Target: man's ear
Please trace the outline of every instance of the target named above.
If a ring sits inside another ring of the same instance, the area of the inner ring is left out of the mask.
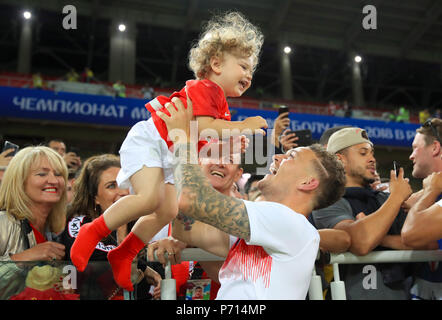
[[[319,185],[319,181],[317,178],[313,177],[307,177],[299,186],[298,184],[298,189],[304,191],[312,191],[316,189]]]
[[[346,162],[346,158],[343,154],[337,153],[336,154],[336,155],[338,159],[343,165],[345,167],[347,163]]]
[[[213,72],[217,75],[218,75],[221,73],[221,69],[222,63],[223,62],[222,57],[216,56],[212,56],[210,60],[210,65]]]
[[[433,144],[432,148],[433,156],[438,156],[436,155],[441,154],[441,145],[438,141],[434,141]]]

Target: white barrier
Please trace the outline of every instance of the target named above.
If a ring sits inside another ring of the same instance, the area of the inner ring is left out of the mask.
[[[419,262],[438,261],[442,261],[442,250],[386,250],[384,251],[374,251],[364,256],[358,256],[349,252],[338,254],[330,254],[328,263],[333,264],[334,280],[331,284],[331,292],[333,300],[346,300],[345,282],[340,281],[339,272],[339,264],[354,264],[377,263],[408,263]]]
[[[340,280],[339,271],[339,264],[354,264],[377,263],[404,263],[417,262],[442,261],[442,250],[387,250],[385,251],[374,251],[364,256],[357,256],[349,252],[338,254],[328,254],[325,262],[333,265],[334,280],[330,283],[332,298],[334,300],[346,300],[345,282]],[[225,258],[217,256],[201,249],[197,248],[188,248],[181,251],[181,261],[224,261]],[[161,300],[176,300],[176,285],[171,273],[171,265],[169,261],[165,268],[165,278],[161,284]],[[308,296],[310,300],[323,300],[323,294],[321,277],[313,270]],[[159,261],[155,252],[155,261]],[[317,261],[321,256],[319,251]],[[167,260],[167,252],[165,255]]]

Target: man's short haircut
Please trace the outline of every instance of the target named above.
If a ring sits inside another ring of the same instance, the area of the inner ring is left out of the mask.
[[[352,127],[349,125],[343,125],[341,126],[337,126],[329,128],[323,132],[323,133],[320,138],[319,143],[320,145],[325,146],[327,145],[330,138],[332,134],[340,130],[340,129]]]
[[[48,142],[44,145],[49,146],[50,142],[54,142],[65,143],[62,139],[58,138],[52,138],[46,141]]]
[[[424,135],[424,139],[426,146],[430,145],[431,144],[435,141],[439,141],[442,145],[441,137],[442,139],[442,120],[438,118],[431,118],[433,119],[428,119],[420,128],[416,129],[416,132],[421,134]]]
[[[343,165],[338,159],[336,155],[328,152],[319,144],[314,144],[308,147],[315,153],[317,159],[313,160],[313,166],[316,172],[318,173],[320,182],[316,197],[314,201],[314,205],[313,209],[316,210],[327,207],[333,204],[337,201],[344,195],[346,182],[346,177]]]

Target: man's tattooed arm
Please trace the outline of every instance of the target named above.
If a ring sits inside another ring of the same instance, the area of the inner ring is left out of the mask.
[[[184,228],[185,231],[189,231],[192,229],[192,225],[195,223],[195,219],[192,218],[185,215],[180,212],[177,215],[176,219],[180,221],[183,224]]]
[[[199,166],[196,161],[189,161],[195,159],[196,149],[195,144],[175,144],[175,156],[176,158],[174,172],[175,185],[178,195],[180,212],[184,215],[197,220],[211,225],[227,233],[246,240],[250,240],[250,228],[248,215],[245,205],[243,201],[229,196],[226,196],[218,192],[212,187]]]

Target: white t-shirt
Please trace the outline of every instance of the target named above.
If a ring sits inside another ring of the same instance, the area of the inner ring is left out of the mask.
[[[219,278],[221,285],[217,298],[219,300],[256,300],[263,299],[267,300],[276,299],[305,300],[307,294],[319,246],[319,233],[308,221],[306,217],[281,204],[272,202],[256,202],[244,201],[249,216],[251,235],[248,244],[243,239],[233,242],[225,262],[219,273]]]

